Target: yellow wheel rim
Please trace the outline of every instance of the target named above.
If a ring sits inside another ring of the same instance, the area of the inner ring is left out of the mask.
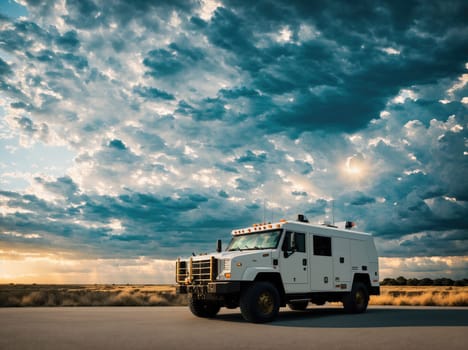
[[[265,314],[269,314],[273,312],[274,306],[274,302],[273,297],[270,293],[266,292],[262,292],[264,293],[261,293],[258,299],[258,306],[261,313]]]
[[[362,291],[360,290],[359,289],[356,293],[355,298],[356,304],[359,305],[359,306],[364,304],[364,295]]]

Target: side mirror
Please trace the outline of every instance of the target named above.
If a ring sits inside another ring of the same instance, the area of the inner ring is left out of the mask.
[[[294,232],[292,232],[290,236],[290,238],[289,247],[291,251],[295,251],[296,249],[296,237]]]
[[[222,242],[221,240],[217,240],[217,243],[216,252],[220,253],[221,251],[222,253]]]
[[[284,255],[285,258],[287,258],[293,254],[296,250],[296,237],[294,232],[288,232],[286,238],[285,236],[285,241],[283,245]]]

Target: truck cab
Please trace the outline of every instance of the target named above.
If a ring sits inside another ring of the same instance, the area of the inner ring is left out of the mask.
[[[178,293],[187,293],[189,297],[189,307],[193,314],[200,317],[214,317],[222,307],[233,308],[239,307],[245,320],[257,323],[268,322],[275,319],[281,306],[288,306],[294,310],[305,310],[310,303],[321,305],[328,301],[342,302],[346,312],[359,313],[366,311],[370,295],[380,295],[378,264],[378,258],[372,235],[348,229],[340,229],[331,225],[316,225],[308,223],[303,215],[299,215],[297,220],[282,220],[276,223],[262,223],[231,231],[232,239],[225,251],[218,250],[214,253],[176,260],[176,280]]]

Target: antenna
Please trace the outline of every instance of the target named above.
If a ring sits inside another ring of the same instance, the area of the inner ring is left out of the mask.
[[[332,200],[332,225],[336,224],[335,223],[334,212],[334,200]]]
[[[267,222],[265,220],[265,197],[263,200],[263,219],[262,223],[263,223]]]

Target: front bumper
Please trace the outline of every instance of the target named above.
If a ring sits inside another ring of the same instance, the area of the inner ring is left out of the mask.
[[[177,294],[213,294],[217,295],[232,294],[240,292],[241,285],[240,281],[220,281],[218,282],[209,282],[208,284],[194,285],[177,285],[176,290]]]

